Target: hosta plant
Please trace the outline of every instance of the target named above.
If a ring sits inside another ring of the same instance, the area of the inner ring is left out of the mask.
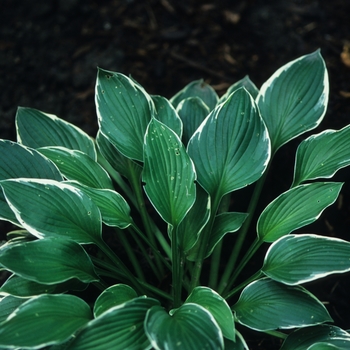
[[[337,200],[343,183],[328,181],[340,168],[350,165],[350,126],[340,130],[328,130],[302,139],[296,153],[293,182],[259,213],[255,211],[273,157],[280,147],[304,133],[317,127],[325,115],[329,89],[327,71],[321,53],[317,51],[292,61],[279,69],[258,89],[248,77],[234,83],[220,99],[211,86],[201,81],[192,82],[170,99],[149,95],[141,85],[123,74],[98,69],[95,98],[99,129],[95,138],[90,137],[77,127],[53,115],[29,108],[19,108],[16,117],[17,141],[0,140],[0,218],[13,224],[16,229],[7,234],[8,239],[0,248],[0,268],[11,273],[0,290],[0,349],[11,349],[247,349],[244,327],[281,338],[282,350],[321,349],[350,349],[350,335],[335,325],[322,301],[308,291],[308,282],[350,270],[350,242],[314,234],[292,232],[315,221],[325,209]],[[253,189],[249,206],[242,213],[235,209],[236,199],[247,185]],[[269,246],[264,258],[260,260],[262,244]]]

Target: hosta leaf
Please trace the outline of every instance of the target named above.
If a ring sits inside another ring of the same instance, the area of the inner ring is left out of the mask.
[[[293,187],[305,181],[321,178],[330,178],[340,169],[349,165],[350,163],[350,125],[338,131],[332,130],[327,130],[317,135],[313,135],[301,142],[297,150],[294,175]]]
[[[209,311],[215,319],[221,329],[223,336],[231,340],[235,340],[235,327],[233,315],[227,303],[218,293],[211,289],[207,287],[195,287],[187,299],[185,303],[194,303],[199,305],[203,307]]]
[[[265,170],[270,157],[270,143],[265,125],[261,118],[252,97],[242,88],[232,94],[226,102],[217,106],[204,121],[188,143],[188,152],[195,165],[199,183],[212,197],[216,195],[220,198],[225,194],[246,186],[260,178]]]
[[[76,278],[83,282],[88,283],[100,280],[95,272],[90,258],[81,246],[73,241],[65,239],[49,238],[13,245],[0,249],[0,262],[8,270],[22,277],[39,283],[48,284],[55,284]]]
[[[5,180],[1,182],[6,199],[21,225],[37,238],[48,237],[65,237],[73,240],[79,243],[95,243],[101,241],[101,215],[98,208],[86,194],[74,187],[63,183],[51,180],[25,179],[17,179],[15,180]]]
[[[235,311],[238,322],[252,329],[260,331],[265,331],[277,329],[288,329],[298,327],[303,327],[332,321],[332,320],[323,304],[304,288],[300,286],[287,286],[269,279],[265,278],[248,285],[242,292],[238,302],[231,308]]]
[[[280,350],[301,350],[310,349],[313,345],[313,344],[322,342],[324,343],[331,344],[340,350],[346,350],[350,348],[350,334],[344,330],[338,327],[330,325],[317,325],[319,326],[310,327],[299,329],[293,332],[287,337],[282,346]]]
[[[156,95],[152,95],[151,97],[155,105],[156,111],[155,118],[161,122],[166,125],[176,133],[181,140],[182,134],[182,130],[183,128],[182,121],[179,116],[172,104],[164,97]]]
[[[243,87],[250,93],[254,100],[257,96],[259,92],[259,91],[255,84],[250,80],[249,76],[245,76],[244,78],[238,81],[229,87],[224,95],[220,97],[219,103],[222,103],[227,100],[230,94],[242,87]]]
[[[329,88],[328,75],[323,58],[318,50],[313,53],[303,56],[279,68],[261,87],[257,100],[260,111],[269,131],[273,154],[284,144],[299,135],[316,127],[322,120],[326,111],[328,100]]]
[[[20,347],[29,348],[38,348],[61,343],[69,339],[76,331],[87,323],[92,317],[89,306],[81,299],[75,296],[62,294],[58,295],[45,295],[45,294],[33,298],[20,305],[5,321],[0,324],[0,346],[8,346],[12,348]]]
[[[100,210],[102,216],[102,220],[106,225],[114,227],[118,227],[123,229],[127,227],[132,223],[132,219],[130,215],[130,208],[128,204],[124,198],[120,194],[113,190],[105,189],[101,189],[91,188],[80,184],[75,182],[70,182],[71,185],[79,189],[90,197]]]
[[[155,119],[152,119],[146,133],[144,150],[145,156],[144,169],[142,178],[145,183],[144,189],[148,197],[163,219],[168,223],[172,225],[178,225],[192,206],[195,200],[195,182],[196,176],[193,164],[186,151],[181,141],[173,131],[163,124]]]
[[[37,148],[49,146],[60,146],[74,150],[79,150],[89,155],[92,159],[96,160],[96,152],[93,141],[87,134],[77,127],[53,115],[45,113],[35,109],[19,107],[17,112],[16,119],[17,141],[25,145],[33,148]]]
[[[318,279],[334,273],[340,273],[350,271],[350,243],[346,241],[339,239],[309,234],[301,234],[299,235],[291,235],[283,237],[271,245],[266,255],[262,270],[266,275],[275,280],[286,284],[293,285],[299,284]]]
[[[156,350],[165,349],[169,350],[182,348],[183,349],[211,349],[216,350],[223,349],[223,339],[221,330],[211,313],[201,306],[193,303],[187,303],[178,308],[171,317],[162,307],[158,306],[153,307],[148,311],[145,323],[145,329],[148,337],[153,346]]]
[[[0,296],[0,324],[7,319],[8,316],[22,304],[27,300],[25,299],[10,295],[5,296],[1,298]]]
[[[204,227],[209,220],[210,212],[210,197],[197,183],[196,188],[196,198],[195,202],[187,214],[178,227],[177,231],[179,246],[183,252],[187,253],[196,243],[201,232]]]
[[[143,141],[147,126],[154,113],[154,105],[150,97],[145,90],[131,79],[122,74],[104,70],[98,69],[95,100],[100,131],[106,136],[109,141],[113,143],[120,152],[127,157],[136,160],[143,161]]]
[[[181,101],[189,97],[198,97],[208,106],[210,110],[214,109],[219,99],[217,94],[213,88],[208,84],[203,81],[202,79],[191,82],[187,85],[175,95],[170,99],[170,101],[176,109]]]
[[[31,178],[44,178],[62,181],[63,179],[58,169],[52,162],[35,150],[8,140],[0,140],[0,155],[1,159],[0,168],[0,180],[24,177]],[[0,219],[10,221],[15,224],[18,224],[16,217],[8,205],[5,199],[2,191],[0,191]]]
[[[313,222],[318,218],[325,209],[336,201],[343,184],[331,182],[327,183],[316,182],[311,184],[297,186],[282,194],[267,206],[260,216],[257,225],[258,236],[266,242],[272,242],[283,236],[288,234],[297,229]]]
[[[137,294],[134,289],[127,285],[123,284],[116,284],[104,290],[99,296],[96,300],[94,306],[94,314],[95,318],[99,316],[106,311],[116,306],[124,303],[133,299],[137,298]]]
[[[98,350],[111,349],[115,350],[136,349],[151,349],[152,347],[145,333],[144,326],[144,322],[147,311],[152,307],[159,304],[157,300],[143,297],[139,297],[118,306],[112,308],[102,314],[98,317],[88,323],[86,327],[76,336],[76,338],[70,346],[68,350]]]
[[[209,107],[203,102],[203,100],[198,97],[188,97],[180,102],[177,107],[177,111],[183,123],[183,142],[186,146],[189,140],[200,125],[208,115],[210,111]]]
[[[88,286],[82,282],[77,279],[71,279],[65,282],[60,283],[51,285],[38,283],[21,277],[16,275],[12,275],[11,277],[7,279],[0,289],[0,292],[7,293],[15,296],[22,297],[30,297],[41,294],[57,294],[66,292],[69,290],[83,290]]]

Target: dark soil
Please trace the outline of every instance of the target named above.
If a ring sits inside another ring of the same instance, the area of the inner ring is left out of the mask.
[[[239,0],[235,1],[165,0],[116,0],[112,1],[72,0],[43,0],[29,1],[1,0],[0,5],[0,138],[15,140],[14,120],[17,106],[33,107],[59,116],[79,126],[93,137],[97,130],[94,102],[94,86],[97,66],[110,70],[132,75],[150,93],[170,97],[190,81],[204,77],[221,95],[228,86],[248,74],[258,87],[280,66],[300,56],[320,49],[328,67],[331,87],[328,112],[317,132],[327,128],[340,129],[350,123],[350,41],[350,2],[346,0]],[[347,182],[337,203],[323,213],[317,224],[307,227],[299,232],[310,232],[350,239],[350,172],[345,169],[338,173],[335,180]],[[327,306],[336,324],[346,329],[350,328],[350,275],[328,277],[325,281],[308,286]],[[275,159],[272,171],[275,175],[269,181],[263,199],[265,205],[288,187],[291,183],[295,149],[301,138],[281,149]],[[249,342],[253,349],[273,349],[277,346],[267,340]],[[12,226],[1,224],[0,240],[6,232]]]

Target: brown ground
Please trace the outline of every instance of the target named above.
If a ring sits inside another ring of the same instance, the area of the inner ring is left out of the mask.
[[[325,121],[318,130],[328,128],[339,129],[350,123],[350,1],[346,0],[239,0],[235,1],[165,0],[116,0],[112,1],[72,0],[40,0],[32,1],[0,0],[0,138],[15,139],[14,119],[17,106],[33,107],[59,116],[78,125],[92,136],[96,134],[97,126],[94,105],[94,85],[97,66],[131,75],[145,87],[148,92],[170,97],[190,81],[203,78],[217,89],[219,94],[235,81],[248,74],[258,87],[279,67],[291,60],[320,48],[329,70],[331,89],[329,106]],[[335,180],[347,181],[339,202],[323,214],[318,225],[314,225],[302,232],[312,232],[340,237],[350,240],[350,172],[342,169]],[[330,302],[328,308],[337,324],[345,328],[350,328],[350,305],[348,296],[350,292],[350,275],[332,277],[323,284],[313,286],[317,295],[323,300]],[[283,147],[276,158],[275,175],[270,181],[265,194],[267,203],[288,186],[291,180],[296,142],[292,142],[290,147]],[[272,345],[266,341],[259,344],[254,344],[252,349],[271,349]],[[0,239],[9,228],[1,225]]]

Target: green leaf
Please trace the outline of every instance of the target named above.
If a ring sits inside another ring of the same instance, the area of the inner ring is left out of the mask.
[[[211,313],[201,306],[197,304],[187,303],[178,308],[171,317],[161,306],[154,306],[148,311],[145,323],[145,327],[146,333],[152,345],[156,350],[165,349],[169,350],[182,348],[183,349],[211,349],[215,350],[224,349],[223,338],[221,330]]]
[[[96,300],[94,306],[94,314],[95,318],[99,316],[113,307],[120,305],[133,299],[137,298],[137,294],[134,289],[127,285],[123,284],[118,284],[111,286],[103,291]]]
[[[97,110],[99,126],[100,130],[107,138],[125,156],[132,159],[143,161],[143,141],[147,126],[151,119],[154,113],[154,105],[151,98],[142,87],[131,79],[122,74],[104,70],[98,69],[95,100]]]
[[[65,178],[69,180],[75,180],[87,186],[95,188],[103,188],[112,189],[114,188],[111,180],[107,172],[94,160],[81,151],[71,150],[61,147],[45,147],[43,148],[39,148],[38,151],[55,163],[58,168]]]
[[[8,316],[22,304],[27,300],[25,299],[10,295],[5,295],[7,296],[0,297],[0,324],[8,318]]]
[[[4,140],[0,140],[0,154],[1,158],[0,169],[0,180],[24,177],[31,178],[45,178],[59,181],[63,180],[62,176],[56,166],[52,162],[35,150],[11,141]],[[8,205],[2,191],[0,191],[0,219],[9,221],[17,225],[19,224],[14,214]]]
[[[45,295],[45,294],[33,298],[20,305],[6,320],[0,324],[0,346],[7,346],[13,348],[19,347],[32,348],[38,348],[61,343],[69,339],[72,335],[89,321],[92,316],[89,306],[81,299],[75,296],[62,294],[58,295]]]
[[[151,97],[155,105],[156,111],[155,118],[161,122],[166,125],[176,133],[181,140],[183,126],[182,121],[179,116],[177,112],[171,103],[164,97],[156,95],[152,95]]]
[[[340,169],[349,165],[350,163],[350,125],[338,131],[332,130],[326,130],[319,134],[313,135],[301,142],[297,150],[294,174],[293,187],[303,182],[310,180],[321,178],[330,178]]]
[[[255,84],[251,81],[248,75],[242,79],[238,81],[229,87],[224,95],[220,97],[219,103],[222,103],[226,101],[230,95],[232,93],[242,87],[244,87],[250,94],[255,100],[258,95],[259,91]]]
[[[337,349],[346,350],[350,348],[350,334],[344,330],[343,330],[338,327],[330,325],[317,325],[319,326],[310,327],[299,329],[293,332],[287,337],[282,346],[280,350],[302,350],[309,349],[313,344],[322,342],[326,343],[331,344],[337,348]]]
[[[235,327],[233,315],[227,303],[218,293],[211,289],[207,287],[195,287],[189,296],[184,303],[194,303],[199,305],[203,307],[209,311],[215,319],[221,329],[223,336],[231,340],[235,341]]]
[[[187,85],[169,100],[176,109],[180,102],[185,99],[189,97],[198,97],[208,106],[210,110],[214,109],[219,99],[217,94],[213,88],[208,84],[201,79],[192,82]]]
[[[152,307],[159,304],[158,300],[144,297],[139,297],[118,306],[112,308],[102,314],[98,317],[88,323],[86,327],[78,334],[68,350],[100,350],[111,349],[115,350],[136,349],[150,349],[151,345],[145,333],[144,326],[144,322],[147,311]]]
[[[183,142],[186,146],[189,140],[200,125],[208,115],[210,111],[209,107],[203,102],[203,100],[198,97],[188,97],[179,103],[176,110],[180,117],[183,123]]]
[[[98,281],[99,279],[95,272],[90,258],[81,246],[73,241],[65,239],[52,237],[34,241],[16,244],[17,245],[3,246],[0,250],[0,262],[8,270],[22,277],[39,283],[48,284],[57,284],[71,279],[76,278],[85,283]]]
[[[325,209],[336,201],[343,184],[333,182],[325,183],[317,182],[311,184],[301,185],[289,190],[278,197],[267,206],[258,219],[257,230],[259,238],[266,242],[273,242],[279,238],[290,233],[299,228],[307,225],[317,220],[321,214]]]
[[[196,183],[196,198],[195,202],[187,214],[178,227],[177,231],[178,239],[178,243],[181,250],[186,253],[195,245],[199,237],[202,230],[208,222],[210,214],[210,198],[206,192]]]
[[[195,165],[199,183],[213,198],[216,194],[219,199],[225,194],[246,186],[258,180],[266,169],[270,156],[270,144],[266,127],[260,116],[252,97],[242,88],[232,94],[226,102],[217,106],[204,121],[188,143],[188,152]]]
[[[16,179],[14,180],[5,180],[1,182],[6,199],[21,225],[37,238],[50,237],[57,237],[68,238],[80,243],[93,243],[100,242],[102,229],[101,220],[101,215],[98,208],[86,194],[74,187],[63,183],[51,180],[27,179]]]
[[[322,342],[318,342],[320,343],[316,343],[310,346],[307,350],[343,350],[341,349],[347,350],[350,344],[348,343],[346,344],[344,341],[344,345],[347,345],[347,347],[346,348],[337,346],[330,343]]]
[[[318,279],[334,273],[342,273],[350,271],[350,243],[344,240],[316,235],[308,234],[301,234],[299,235],[291,235],[283,237],[271,245],[266,255],[262,270],[267,276],[277,281],[290,285],[294,285],[303,283]]]
[[[87,134],[77,127],[53,115],[45,113],[35,109],[19,107],[16,116],[17,141],[22,144],[33,148],[37,148],[49,146],[60,146],[74,150],[79,150],[89,155],[92,159],[96,160],[96,153],[93,141]]]
[[[171,225],[176,226],[180,223],[194,203],[196,194],[195,189],[195,183],[196,175],[193,164],[186,151],[180,139],[173,131],[163,124],[155,119],[150,122],[145,138],[144,155],[145,160],[142,178],[145,183],[144,189],[148,197],[158,212],[165,221]]]
[[[11,277],[7,279],[0,289],[0,292],[7,293],[15,296],[22,297],[30,297],[35,296],[41,294],[57,294],[66,292],[70,290],[76,290],[81,291],[85,289],[87,285],[77,279],[71,279],[65,282],[51,285],[38,283],[21,277],[16,275],[12,275]]]
[[[69,182],[69,184],[79,189],[91,198],[94,203],[96,204],[100,211],[102,216],[102,220],[106,225],[123,229],[127,228],[128,226],[132,224],[132,219],[130,215],[130,208],[128,204],[124,198],[120,194],[113,190],[106,189],[102,189],[90,188],[75,182]]]
[[[235,311],[238,322],[252,329],[260,331],[265,331],[277,329],[287,329],[319,324],[325,322],[331,322],[332,320],[323,304],[304,288],[300,286],[287,286],[269,279],[265,278],[249,284],[242,292],[238,302],[231,308]]]
[[[323,118],[327,108],[329,89],[328,75],[324,61],[318,49],[314,53],[303,56],[281,67],[262,85],[257,99],[257,103],[261,114],[267,126],[271,140],[272,155],[284,144],[296,137],[318,126]]]

